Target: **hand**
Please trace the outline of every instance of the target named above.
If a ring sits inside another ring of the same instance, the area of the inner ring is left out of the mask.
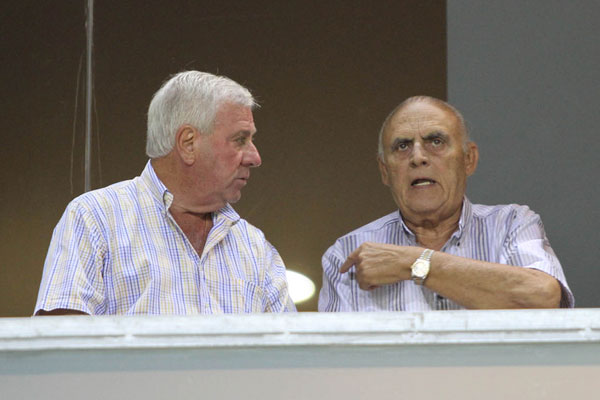
[[[352,252],[339,269],[340,273],[346,273],[354,265],[357,279],[360,288],[364,290],[371,290],[383,285],[395,283],[402,280],[407,280],[411,278],[411,266],[424,250],[418,247],[404,246],[366,242]]]

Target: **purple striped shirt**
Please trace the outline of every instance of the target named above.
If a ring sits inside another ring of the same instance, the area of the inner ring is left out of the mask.
[[[526,206],[512,205],[489,206],[473,204],[465,197],[458,228],[441,250],[446,253],[472,259],[536,269],[548,273],[559,281],[562,287],[561,307],[574,307],[574,299],[566,281],[561,265],[550,245],[545,233],[540,217]],[[361,290],[354,276],[354,267],[347,273],[341,274],[337,271],[349,255],[364,242],[371,242],[409,246],[417,246],[416,237],[404,223],[398,210],[340,238],[327,251],[323,257],[323,286],[320,293],[319,304],[319,311],[415,311],[457,309],[465,308],[450,300],[437,295],[426,287],[417,285],[409,280],[390,285],[385,285],[373,290]]]
[[[213,226],[209,234],[202,254],[198,255],[169,212],[174,197],[161,182],[148,162],[141,176],[81,195],[70,203],[54,231],[47,256],[35,311],[62,308],[78,310],[91,314],[192,314],[296,311],[288,292],[284,263],[276,250],[265,238],[261,231],[244,220],[228,205],[213,214]]]

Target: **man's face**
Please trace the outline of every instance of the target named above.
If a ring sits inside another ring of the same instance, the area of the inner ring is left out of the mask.
[[[426,101],[418,101],[407,105],[394,115],[383,134],[384,160],[378,160],[383,183],[390,187],[394,199],[404,217],[418,221],[428,220],[434,224],[460,213],[462,201],[466,188],[466,178],[475,171],[477,160],[477,148],[473,142],[467,143],[467,151],[463,150],[463,137],[458,120],[450,111]]]
[[[250,174],[250,168],[257,167],[261,164],[261,158],[253,142],[256,130],[251,109],[243,106],[227,103],[219,107],[216,115],[213,133],[208,135],[200,134],[194,145],[200,155],[197,159],[195,165],[201,196],[208,202],[221,204],[222,207],[227,203],[236,203],[241,197],[241,189],[247,184]]]

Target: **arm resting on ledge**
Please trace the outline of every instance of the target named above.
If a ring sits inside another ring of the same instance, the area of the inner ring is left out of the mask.
[[[450,298],[468,308],[475,309],[541,308],[559,308],[562,293],[560,285],[556,279],[547,273],[534,269],[500,264],[464,258],[440,252],[436,252],[432,258],[432,262],[430,274],[425,282],[426,286],[443,296]]]
[[[88,314],[78,310],[66,309],[55,309],[48,311],[44,310],[40,310],[35,314],[36,316],[53,315],[90,315]]]
[[[551,308],[559,308],[562,293],[559,281],[547,273],[531,268],[514,266],[471,259],[436,251],[431,259],[430,271],[424,285],[437,293],[469,309]],[[399,281],[411,279],[411,265],[420,255],[424,249],[419,247],[403,246],[365,242],[351,254],[340,268],[341,273],[347,272],[353,264],[356,268],[356,277],[361,289],[370,290],[382,285],[393,284]]]

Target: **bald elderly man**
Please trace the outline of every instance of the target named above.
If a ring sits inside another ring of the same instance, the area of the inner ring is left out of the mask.
[[[423,311],[427,310],[537,308],[574,307],[574,300],[559,262],[547,239],[540,217],[526,206],[512,205],[491,206],[472,204],[465,196],[467,178],[475,172],[479,156],[477,145],[469,140],[462,115],[448,103],[431,97],[420,96],[407,99],[394,109],[384,122],[379,135],[378,163],[383,183],[389,187],[398,210],[339,238],[323,256],[323,284],[319,300],[319,311]]]

